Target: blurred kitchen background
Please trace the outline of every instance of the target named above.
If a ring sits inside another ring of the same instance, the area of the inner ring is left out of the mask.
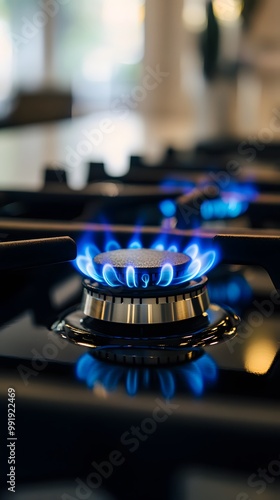
[[[104,141],[93,150],[85,153],[82,160],[95,156],[104,159],[110,172],[119,174],[127,168],[123,163],[124,154],[137,153],[157,155],[168,145],[179,148],[188,148],[206,139],[227,139],[232,137],[261,142],[279,141],[280,127],[275,126],[280,118],[280,2],[275,0],[168,0],[101,0],[0,0],[0,147],[4,161],[1,166],[0,185],[27,183],[26,176],[19,179],[19,162],[29,176],[29,182],[39,183],[35,163],[43,168],[46,163],[67,162],[70,147],[76,151],[77,145],[84,137],[80,128],[86,124],[87,130],[100,129],[100,119],[111,117],[111,134],[103,132]],[[34,124],[46,122],[59,125],[41,128]],[[9,174],[6,167],[8,162],[12,165]],[[88,121],[78,121],[85,117],[90,117]],[[73,120],[78,126],[69,125]]]

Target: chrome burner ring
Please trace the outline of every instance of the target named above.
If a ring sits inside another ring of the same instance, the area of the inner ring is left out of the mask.
[[[98,320],[115,323],[130,324],[160,324],[180,321],[201,316],[208,308],[210,303],[206,286],[207,278],[204,277],[199,280],[183,287],[171,288],[163,292],[153,291],[137,292],[141,296],[130,295],[127,290],[127,296],[122,295],[116,290],[110,290],[103,288],[98,284],[85,279],[83,283],[84,289],[84,295],[82,303],[82,309],[85,315],[91,318]]]

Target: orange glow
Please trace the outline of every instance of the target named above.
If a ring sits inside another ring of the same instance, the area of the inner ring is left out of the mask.
[[[215,15],[218,20],[224,23],[229,23],[234,22],[238,20],[241,14],[243,7],[243,0],[213,0],[213,10]]]
[[[272,340],[266,339],[260,339],[253,342],[254,343],[250,343],[245,353],[245,369],[251,373],[260,374],[265,374],[269,369],[276,354],[277,350],[277,345]]]

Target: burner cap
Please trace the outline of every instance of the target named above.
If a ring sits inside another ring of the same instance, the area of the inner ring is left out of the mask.
[[[126,269],[130,264],[136,269],[144,269],[148,271],[153,271],[156,269],[160,269],[165,263],[169,263],[175,267],[179,267],[190,262],[191,258],[182,253],[140,248],[142,249],[120,249],[98,254],[94,259],[94,262],[98,264],[103,265],[110,262],[114,268]]]
[[[150,285],[148,287],[157,285],[162,271],[165,265],[172,266],[172,271],[175,278],[183,275],[191,261],[190,257],[182,253],[140,248],[142,249],[122,249],[101,253],[94,257],[94,263],[97,270],[101,275],[104,268],[107,264],[111,265],[114,269],[118,277],[121,281],[125,281],[127,276],[128,268],[133,267],[133,273],[138,282],[146,281]]]

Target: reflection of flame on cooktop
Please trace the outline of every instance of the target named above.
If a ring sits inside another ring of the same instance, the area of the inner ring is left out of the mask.
[[[77,378],[85,382],[90,389],[102,388],[107,392],[111,392],[124,385],[129,396],[135,396],[139,391],[149,389],[160,389],[161,395],[167,399],[174,397],[177,388],[182,387],[185,391],[186,387],[194,396],[201,396],[207,387],[214,384],[217,378],[217,368],[213,359],[201,349],[196,349],[192,351],[192,362],[185,363],[178,366],[168,367],[147,367],[123,366],[105,362],[96,359],[89,353],[84,354],[78,361],[76,367]]]
[[[166,250],[162,248],[142,249],[134,243],[132,247],[125,249],[116,248],[99,253],[94,245],[88,245],[77,259],[77,265],[86,277],[83,282],[84,294],[81,306],[67,313],[52,326],[55,331],[76,344],[91,347],[96,357],[116,363],[135,365],[166,365],[183,363],[190,358],[190,349],[210,345],[229,338],[235,334],[239,318],[231,311],[210,303],[206,286],[207,279],[204,273],[212,267],[217,257],[214,250],[201,253],[197,244],[190,245],[185,252],[178,252],[176,248],[170,247]]]

